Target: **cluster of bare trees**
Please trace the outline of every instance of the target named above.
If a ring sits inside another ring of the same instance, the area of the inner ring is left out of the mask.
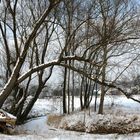
[[[81,109],[88,108],[92,99],[94,89],[97,89],[97,82],[101,87],[101,95],[99,109],[98,113],[103,113],[103,106],[105,93],[109,87],[117,88],[127,95],[123,90],[115,86],[115,82],[123,72],[124,70],[111,81],[108,78],[109,63],[112,58],[116,58],[130,52],[135,50],[136,42],[139,38],[138,13],[134,1],[116,0],[90,0],[86,1],[82,0],[33,0],[2,0],[0,4],[0,31],[1,63],[1,71],[0,76],[3,86],[3,88],[0,94],[0,109],[5,104],[9,97],[12,98],[8,110],[18,118],[18,122],[23,122],[46,85],[53,72],[53,68],[56,66],[62,67],[64,72],[63,83],[63,113],[69,113],[74,110],[74,97],[76,81],[78,77],[78,82],[81,87],[80,94]],[[25,107],[25,102],[30,94],[30,87],[34,82],[37,86],[32,98]],[[70,87],[72,90],[70,93]]]

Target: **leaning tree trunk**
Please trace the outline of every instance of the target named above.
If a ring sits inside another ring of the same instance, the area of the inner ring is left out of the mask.
[[[24,61],[23,59],[19,58],[16,65],[14,70],[13,70],[12,74],[7,83],[4,87],[4,88],[0,94],[1,94],[0,97],[0,108],[1,108],[7,98],[11,93],[17,83],[16,84],[17,80],[17,77],[18,79],[20,69]]]
[[[17,123],[22,123],[26,120],[27,116],[31,110],[34,104],[37,100],[41,92],[42,92],[43,86],[41,86],[43,85],[39,86],[35,94],[35,95],[31,100],[24,111],[22,115],[17,118]]]
[[[26,41],[24,47],[23,45],[23,50],[20,56],[17,61],[12,73],[7,83],[4,87],[4,88],[0,94],[0,108],[2,107],[4,103],[7,98],[11,93],[13,88],[14,88],[15,85],[17,85],[17,81],[20,71],[21,68],[25,60],[27,52],[30,46],[30,44],[36,35],[37,32],[40,27],[44,21],[51,11],[60,1],[59,0],[57,1],[50,1],[50,5],[49,6],[40,17],[39,20],[37,20],[36,24],[35,24],[33,29],[31,33],[29,35],[28,39]]]

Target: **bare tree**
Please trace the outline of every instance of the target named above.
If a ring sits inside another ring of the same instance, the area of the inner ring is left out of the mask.
[[[17,15],[18,11],[17,9],[23,8],[21,4],[21,1],[18,1],[18,0],[13,3],[12,3],[8,0],[7,1],[2,3],[5,7],[4,8],[5,12],[4,19],[1,20],[0,28],[3,39],[5,49],[7,58],[7,69],[8,67],[6,74],[7,72],[7,83],[2,92],[1,93],[0,99],[1,101],[1,106],[0,104],[1,107],[7,98],[11,93],[12,89],[17,89],[18,87],[17,79],[18,79],[21,73],[21,70],[23,66],[25,61],[26,61],[26,57],[29,51],[31,46],[31,42],[34,42],[34,44],[33,48],[35,48],[35,37],[36,37],[41,26],[45,20],[48,15],[49,15],[51,11],[60,1],[54,1],[47,4],[44,10],[44,12],[37,17],[36,21],[35,22],[35,18],[33,22],[34,26],[30,26],[28,24],[28,27],[26,25],[26,29],[29,27],[31,27],[32,30],[31,33],[25,32],[22,29],[24,29],[23,25],[21,29],[19,27],[18,17]],[[9,41],[7,36],[8,32],[11,32],[12,36],[14,39],[14,50],[15,54],[14,61],[11,55],[11,46],[9,45]],[[41,82],[41,78],[39,82],[39,84],[40,86],[36,95],[34,99],[35,100],[31,102],[27,111],[24,112],[29,112],[31,107],[34,105],[33,104],[37,98],[37,96],[43,87],[47,80],[50,76],[50,73],[49,75],[43,82],[44,83],[40,83]],[[41,63],[39,64],[44,63],[45,56],[47,48],[47,42],[49,39],[45,42],[44,46],[46,45],[42,51],[43,52],[41,58],[42,56]],[[16,103],[13,104],[15,104],[19,103],[17,108],[16,109],[15,113],[19,111],[16,111],[19,109],[21,102],[22,104],[21,100],[18,99]],[[32,62],[34,54],[30,57],[32,57],[30,65],[31,65],[30,68],[33,67],[33,62]],[[43,71],[41,71],[40,74],[40,78],[44,75],[43,74]],[[37,46],[36,48],[36,58],[38,57]],[[11,20],[12,21],[8,21],[8,17],[6,16],[10,16]],[[38,65],[38,61],[40,60],[36,60],[36,65]],[[33,11],[31,11],[32,17],[34,16],[32,12]],[[19,35],[19,34],[21,33],[21,39]],[[49,37],[51,35],[49,35],[45,37]],[[25,19],[23,19],[23,24],[24,22]],[[23,2],[22,4],[27,4]],[[11,5],[13,4],[14,6],[12,7]],[[7,28],[9,28],[9,30],[7,31]],[[23,94],[22,96],[24,97],[25,95]],[[47,26],[43,26],[43,28],[45,27]],[[28,9],[30,10],[32,10],[33,9]],[[31,50],[34,51],[35,49]],[[47,30],[49,29],[47,28],[46,28]],[[9,66],[13,65],[12,66],[12,67]],[[19,41],[20,39],[20,43]]]
[[[50,77],[54,66],[64,67],[65,71],[64,77],[63,96],[63,112],[67,114],[66,97],[66,91],[68,88],[68,112],[70,112],[70,85],[72,82],[74,87],[74,77],[71,83],[71,71],[83,75],[83,83],[85,90],[84,106],[89,106],[91,100],[90,96],[91,86],[94,82],[100,84],[102,89],[99,113],[103,113],[103,106],[106,87],[110,87],[118,89],[128,97],[126,93],[121,88],[116,86],[114,82],[108,83],[107,74],[107,66],[109,59],[115,55],[114,50],[118,47],[124,48],[135,39],[138,39],[136,32],[136,18],[137,20],[135,9],[131,3],[120,0],[117,1],[113,0],[94,0],[86,2],[83,0],[69,1],[51,0],[42,2],[34,1],[22,1],[18,0],[14,1],[7,0],[0,3],[4,6],[1,12],[0,31],[2,41],[3,49],[6,55],[6,82],[4,87],[0,94],[0,109],[6,100],[12,93],[14,91],[15,100],[12,104],[11,111],[20,118],[23,118],[19,121],[24,121],[35,102],[41,93],[47,81]],[[37,88],[26,109],[23,111],[24,102],[28,96],[29,88],[30,85],[33,80],[33,76],[36,76]],[[74,94],[72,97],[72,108],[74,108]],[[20,88],[20,85],[23,85],[26,84],[25,88]],[[10,41],[13,43],[13,46],[10,45]],[[83,102],[81,102],[81,106],[83,106]],[[9,37],[9,33],[11,36],[10,40]]]

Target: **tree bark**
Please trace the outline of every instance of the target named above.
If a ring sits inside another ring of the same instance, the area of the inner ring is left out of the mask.
[[[106,74],[107,58],[107,46],[104,46],[103,51],[103,63],[104,63],[101,76],[102,76],[102,82],[104,83],[105,82]],[[105,91],[105,86],[103,85],[101,85],[101,94],[99,108],[98,114],[103,114],[103,112],[104,100],[106,89]]]
[[[65,69],[64,73],[64,77],[63,90],[63,114],[66,114],[67,113],[67,109],[66,96],[66,90],[67,76],[67,68],[63,68]]]

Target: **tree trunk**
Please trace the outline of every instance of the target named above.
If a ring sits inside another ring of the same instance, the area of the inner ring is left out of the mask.
[[[104,102],[105,90],[105,88],[102,84],[101,86],[101,94],[100,101],[98,114],[103,114],[103,110]]]
[[[72,107],[71,105],[72,109],[72,113],[74,110],[74,97],[75,90],[74,86],[75,88],[74,83],[74,71],[72,71]],[[74,65],[74,60],[73,62],[73,67]]]
[[[68,114],[70,114],[70,69],[68,69],[68,78],[67,87],[68,99]],[[70,66],[70,61],[69,64]]]
[[[96,93],[95,94],[95,99],[94,110],[96,113],[97,105],[97,98],[98,94],[97,83],[95,83],[95,89]]]
[[[81,110],[83,110],[84,109],[83,104],[83,87],[84,83],[83,85],[84,81],[84,77],[82,77],[81,85],[80,90],[80,102]]]
[[[107,56],[107,46],[104,46],[103,51],[103,63],[104,63],[102,71],[102,82],[104,83],[105,82],[106,74],[107,58],[106,60]],[[105,92],[105,86],[103,85],[101,85],[101,94],[99,108],[98,114],[103,114],[104,98],[105,94],[106,90]]]
[[[19,75],[19,72],[22,65],[24,61],[23,59],[19,58],[16,65],[14,70],[13,70],[12,74],[4,88],[1,93],[0,98],[0,109],[7,98],[11,93],[17,83],[16,82]]]
[[[35,95],[31,100],[24,111],[22,115],[17,118],[17,124],[20,123],[22,123],[26,120],[27,116],[31,110],[34,104],[38,98],[41,92],[42,92],[43,86],[39,86],[35,94]]]
[[[66,100],[66,86],[67,78],[66,80],[67,76],[67,68],[65,68],[64,74],[64,78],[63,91],[63,113],[66,114],[67,112],[67,111],[66,107],[67,109],[66,105],[67,107]]]

